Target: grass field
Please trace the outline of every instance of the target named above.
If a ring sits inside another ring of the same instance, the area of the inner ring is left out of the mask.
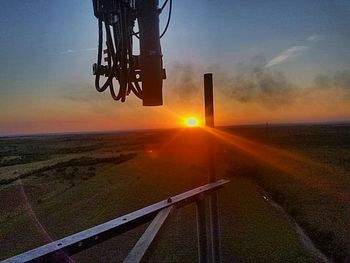
[[[122,133],[59,135],[7,138],[0,138],[0,260],[106,221],[207,182],[206,132],[194,128],[175,130],[158,130]],[[232,182],[220,191],[220,200],[222,247],[223,262],[315,262],[317,256],[301,240],[291,220],[295,220],[321,251],[329,258],[337,262],[350,262],[350,183],[349,179],[350,157],[350,126],[305,125],[301,126],[239,127],[225,127],[211,133],[215,140],[216,165],[218,177],[229,178]],[[147,257],[150,262],[192,262],[197,260],[195,207],[191,206],[174,211],[155,247]],[[75,262],[99,262],[122,261],[147,226],[143,226],[74,256]],[[285,210],[277,209],[266,199],[272,199]]]

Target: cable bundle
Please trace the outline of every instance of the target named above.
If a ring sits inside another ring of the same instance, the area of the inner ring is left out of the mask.
[[[95,16],[98,18],[98,51],[97,62],[93,66],[93,72],[96,76],[95,81],[95,86],[98,92],[102,92],[109,88],[113,100],[124,102],[131,92],[144,101],[144,105],[161,105],[157,94],[154,93],[155,89],[159,92],[159,85],[161,96],[162,80],[164,76],[162,65],[162,58],[159,39],[164,35],[169,26],[172,6],[172,0],[166,0],[160,9],[158,9],[158,0],[146,0],[131,0],[127,1],[121,0],[93,0]],[[159,36],[159,14],[165,7],[169,2],[169,14],[165,29]],[[140,56],[133,55],[133,36],[137,37],[140,41]],[[108,52],[107,65],[102,65],[102,59],[104,35]],[[139,26],[139,32],[135,33],[133,29],[137,18]],[[101,79],[102,75],[106,78],[101,86]],[[140,82],[142,82],[142,89],[140,83]]]

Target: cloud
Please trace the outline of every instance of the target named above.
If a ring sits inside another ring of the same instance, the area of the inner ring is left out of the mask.
[[[306,39],[309,41],[316,42],[318,42],[324,39],[326,37],[323,35],[319,34],[315,34],[310,36]]]
[[[308,105],[316,102],[320,105],[328,105],[332,107],[339,107],[350,104],[350,70],[337,71],[319,74],[315,76],[312,85],[302,87],[287,79],[283,73],[272,70],[263,66],[262,61],[258,64],[250,64],[242,66],[240,70],[234,74],[229,78],[226,74],[226,81],[224,76],[220,84],[223,94],[241,103],[246,104],[252,103],[257,104],[274,111],[294,105]]]
[[[237,64],[232,68],[216,66],[210,66],[206,68],[190,63],[175,63],[169,66],[169,78],[166,82],[170,89],[165,89],[165,94],[172,97],[167,99],[169,101],[177,101],[183,108],[189,105],[196,105],[202,103],[203,74],[209,70],[214,73],[214,80],[216,99],[228,106],[236,107],[238,102],[243,107],[259,106],[263,110],[267,110],[270,112],[279,112],[291,109],[296,112],[299,107],[313,111],[313,107],[318,107],[322,105],[331,111],[333,107],[345,107],[350,101],[350,70],[330,72],[316,75],[312,84],[305,86],[298,85],[287,77],[286,73],[280,72],[272,68],[266,67],[266,59],[262,56],[256,56],[251,59]]]
[[[95,51],[98,49],[96,48],[86,48],[84,49],[69,49],[65,51],[60,52],[59,54],[63,54],[78,53],[91,51]]]
[[[299,87],[288,80],[283,73],[271,70],[265,67],[266,62],[263,57],[256,57],[247,64],[240,64],[238,69],[235,73],[231,75],[227,73],[219,73],[222,75],[217,84],[219,85],[224,96],[228,96],[241,103],[257,103],[271,110],[274,110],[293,103],[296,94],[299,89]]]
[[[266,67],[271,67],[285,62],[291,60],[291,59],[301,55],[302,54],[311,47],[305,46],[294,46],[292,47],[287,49],[282,52],[268,62],[265,66]]]
[[[212,67],[214,74],[214,81],[217,92],[218,99],[225,101],[236,101],[243,104],[247,104],[251,103],[259,105],[270,110],[276,110],[294,102],[300,88],[296,85],[287,79],[283,73],[266,68],[266,59],[261,56],[257,56],[246,62],[240,63],[231,71],[227,69],[216,66]],[[170,66],[168,83],[170,83],[171,93],[172,100],[176,99],[184,106],[190,104],[194,104],[201,103],[203,82],[202,75],[210,68],[203,68],[197,65],[189,63],[176,63]]]
[[[199,77],[202,75],[200,67],[190,63],[183,63],[177,62],[170,66],[168,75],[169,77],[168,83],[171,83],[171,95],[176,97],[179,100],[184,103],[191,103],[196,100],[199,96],[201,91],[201,85]]]
[[[343,100],[350,101],[350,71],[348,70],[343,70],[345,71],[341,71],[331,72],[319,74],[315,77],[314,81],[315,85],[314,89],[318,89],[317,90],[330,92],[342,97]]]

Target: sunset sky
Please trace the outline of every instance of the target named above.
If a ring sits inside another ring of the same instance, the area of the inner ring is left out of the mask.
[[[97,33],[97,22],[93,14],[92,3],[88,0],[2,0],[0,12],[0,61],[0,135],[59,132],[113,130],[144,128],[176,127],[183,124],[182,118],[190,116],[203,117],[202,75],[207,72],[214,72],[216,125],[259,123],[317,122],[322,121],[350,121],[350,2],[346,0],[298,0],[294,1],[228,0],[174,0],[173,15],[169,30],[162,40],[163,57],[168,78],[164,84],[164,107],[142,107],[141,102],[133,96],[128,98],[125,104],[113,101],[108,93],[98,93],[93,87],[92,64],[96,61]],[[163,28],[167,13],[161,16]]]

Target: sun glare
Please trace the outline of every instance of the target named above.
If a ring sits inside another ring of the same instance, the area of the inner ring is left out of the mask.
[[[197,118],[193,117],[187,117],[189,118],[185,118],[184,121],[185,126],[190,127],[198,127],[199,125],[199,120]]]

